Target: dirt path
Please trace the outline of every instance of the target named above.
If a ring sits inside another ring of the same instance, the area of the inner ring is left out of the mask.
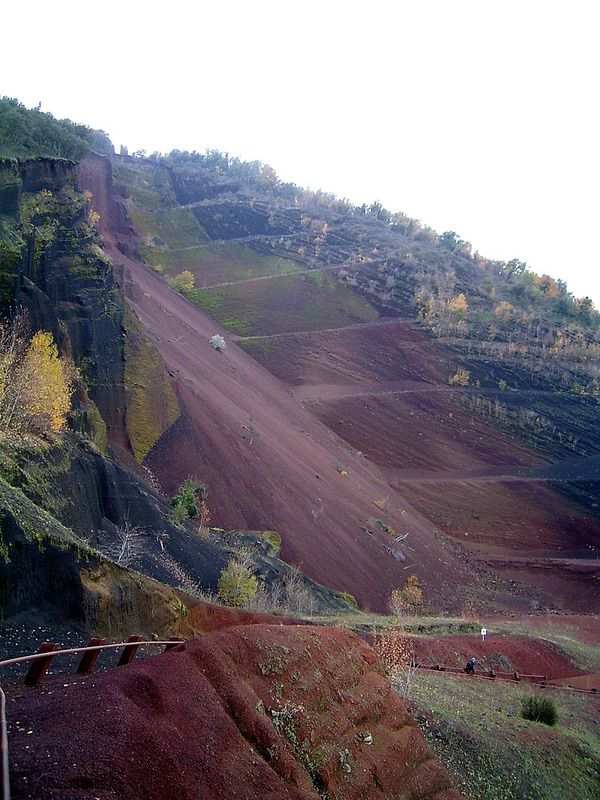
[[[587,481],[600,481],[600,456],[595,455],[570,460],[546,466],[536,467],[526,467],[519,465],[512,466],[508,465],[473,469],[436,472],[417,470],[401,470],[389,468],[384,468],[384,473],[388,479],[396,483],[408,482],[429,483],[474,482],[479,483],[490,481],[543,481],[560,482]]]
[[[320,329],[313,329],[289,332],[262,335],[246,336],[231,335],[231,340],[236,341],[245,340],[243,341],[278,339],[289,337],[308,336],[312,336],[325,333],[332,333],[349,330],[358,329],[364,329],[383,326],[398,323],[412,323],[413,319],[402,317],[387,317],[375,321],[354,323],[342,326]]]
[[[333,265],[315,268],[307,268],[267,275],[263,275],[237,280],[205,285],[202,288],[207,290],[217,288],[235,285],[252,283],[290,276],[303,275],[318,272],[322,273],[337,270],[344,267],[342,263]]]
[[[391,394],[407,394],[421,392],[445,392],[452,391],[452,387],[414,381],[385,381],[369,383],[367,382],[353,385],[343,384],[306,384],[292,388],[293,394],[298,401],[315,401],[319,400],[328,401],[352,397],[373,396]]]

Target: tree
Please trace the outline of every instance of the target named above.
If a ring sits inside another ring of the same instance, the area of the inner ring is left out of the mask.
[[[169,285],[176,291],[183,293],[185,293],[193,290],[195,285],[195,279],[193,274],[190,270],[185,270],[174,277],[168,280]]]
[[[375,637],[374,646],[386,673],[395,687],[404,698],[409,698],[412,682],[416,669],[414,649],[411,640],[406,636],[398,620],[394,621],[385,631],[380,633]]]
[[[16,316],[10,321],[0,321],[0,428],[15,433],[40,434],[44,435],[60,433],[65,427],[67,414],[70,408],[75,372],[72,361],[67,357],[60,358],[51,333],[39,331],[28,341],[26,317],[22,314]]]
[[[107,550],[108,557],[119,565],[125,567],[133,566],[139,559],[143,553],[144,548],[142,539],[143,531],[141,528],[131,525],[127,519],[122,525],[116,529],[116,540]]]
[[[32,426],[43,433],[49,431],[56,433],[62,432],[66,424],[66,417],[71,405],[71,396],[73,389],[74,370],[66,360],[61,360],[51,333],[39,331],[32,338],[27,349],[23,366],[26,383],[24,394],[24,402]]]
[[[448,383],[452,385],[464,387],[468,386],[470,382],[470,375],[469,371],[464,368],[460,368],[449,378]]]
[[[495,316],[502,321],[506,322],[510,320],[513,316],[514,310],[513,306],[508,302],[503,300],[498,304],[494,310]]]
[[[407,612],[415,613],[423,606],[423,593],[417,576],[413,574],[409,576],[403,588],[393,590],[390,595],[388,605],[393,614],[400,615]]]
[[[227,605],[235,607],[242,607],[252,604],[257,594],[258,582],[253,571],[250,556],[245,553],[241,553],[230,560],[226,568],[222,571],[218,583],[218,595],[221,601]]]
[[[448,309],[450,313],[460,318],[464,317],[468,310],[468,303],[466,298],[464,294],[460,293],[455,297],[451,299],[448,303]]]
[[[193,477],[189,476],[179,486],[177,492],[171,500],[171,505],[174,510],[173,515],[178,524],[189,518],[195,518],[199,516],[200,510],[200,506],[207,500],[208,492],[206,485],[202,483],[198,483]]]

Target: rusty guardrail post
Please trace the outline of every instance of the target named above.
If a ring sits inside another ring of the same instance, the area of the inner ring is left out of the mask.
[[[6,696],[0,686],[0,768],[1,790],[2,791],[1,800],[10,800],[9,762],[8,755],[8,743],[6,717]]]
[[[82,656],[76,671],[77,674],[84,675],[91,674],[102,650],[97,650],[95,651],[85,651]],[[102,638],[94,637],[89,640],[88,647],[105,645],[105,640]]]
[[[128,638],[127,642],[132,644],[126,644],[124,648],[118,663],[118,666],[124,666],[130,664],[133,660],[139,648],[139,644],[135,644],[138,642],[143,641],[143,637],[137,635],[133,635]]]
[[[48,653],[47,657],[33,661],[25,677],[24,682],[27,687],[34,687],[39,685],[45,676],[54,656],[53,653],[58,650],[58,646],[54,643],[50,642],[43,642],[38,649],[36,653]]]

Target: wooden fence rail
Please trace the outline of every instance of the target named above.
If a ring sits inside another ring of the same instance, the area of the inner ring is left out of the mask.
[[[133,635],[126,642],[106,644],[104,640],[97,637],[90,639],[88,646],[75,648],[61,649],[54,642],[44,642],[38,649],[37,653],[0,661],[0,669],[18,664],[31,662],[24,679],[25,685],[29,687],[38,686],[44,678],[54,658],[59,656],[83,653],[75,673],[82,675],[91,674],[102,650],[123,649],[117,666],[123,666],[132,663],[140,646],[162,646],[166,652],[185,642],[183,640],[173,637],[168,640],[143,640],[141,636]],[[0,776],[1,800],[10,800],[10,792],[8,746],[6,715],[6,697],[0,686]]]

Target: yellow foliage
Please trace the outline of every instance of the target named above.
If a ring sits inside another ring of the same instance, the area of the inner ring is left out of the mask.
[[[173,278],[169,280],[169,285],[178,292],[187,292],[194,289],[195,281],[193,273],[188,270],[184,270]]]
[[[232,558],[221,574],[218,583],[218,592],[220,600],[227,605],[235,607],[241,607],[251,604],[255,598],[258,587],[258,582],[254,574],[248,558],[242,554],[236,558]]]
[[[73,389],[74,370],[69,362],[61,360],[51,333],[39,331],[32,338],[26,350],[23,365],[25,380],[23,399],[27,414],[34,426],[44,432],[48,431],[59,433],[65,428],[67,415],[71,405],[71,396]]]
[[[449,384],[452,385],[464,387],[468,386],[470,382],[470,372],[463,368],[459,368],[456,373],[449,378]]]
[[[408,577],[405,586],[401,589],[396,589],[391,592],[388,604],[391,612],[397,615],[400,615],[405,612],[410,612],[415,613],[423,604],[423,593],[417,575],[412,575]]]
[[[449,312],[455,315],[460,317],[464,315],[468,310],[469,306],[465,296],[462,292],[460,294],[453,298],[448,302],[448,308]]]
[[[506,301],[501,301],[496,307],[494,311],[496,317],[503,321],[509,321],[511,318],[514,310],[512,305]]]

